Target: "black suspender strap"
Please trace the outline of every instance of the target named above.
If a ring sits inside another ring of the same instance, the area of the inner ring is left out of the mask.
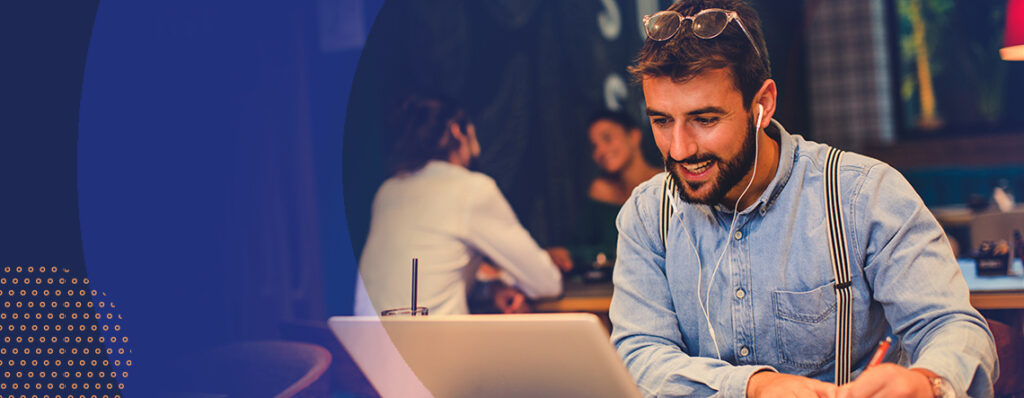
[[[834,287],[837,303],[835,359],[835,381],[838,386],[850,382],[851,365],[852,315],[852,294],[846,236],[842,211],[839,184],[839,166],[843,151],[830,147],[825,167],[825,196],[828,224],[830,257],[835,279]],[[666,249],[668,228],[673,212],[671,201],[675,198],[677,188],[676,183],[670,174],[666,174],[661,198],[659,231],[663,246]]]
[[[673,213],[673,209],[671,205],[672,201],[676,195],[676,191],[677,189],[675,181],[670,173],[666,173],[665,179],[663,183],[663,189],[661,199],[659,227],[659,231],[661,239],[663,245],[663,249],[667,248],[666,243],[668,228]]]
[[[851,364],[852,294],[847,247],[847,242],[841,204],[841,196],[839,184],[839,166],[843,151],[831,147],[826,160],[824,181],[825,189],[825,196],[828,224],[830,257],[835,279],[835,292],[837,303],[835,361],[835,381],[838,386],[850,382]]]

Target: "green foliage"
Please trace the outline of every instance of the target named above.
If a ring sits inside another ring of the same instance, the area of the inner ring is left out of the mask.
[[[899,94],[910,120],[916,120],[919,109],[919,86],[916,63],[918,51],[914,39],[914,24],[917,17],[924,26],[929,67],[935,82],[953,79],[969,86],[972,100],[967,100],[975,107],[972,111],[988,123],[996,124],[1004,115],[1005,88],[1007,65],[998,55],[1002,42],[1003,25],[1005,21],[1005,2],[997,0],[976,0],[959,4],[954,0],[896,0],[897,24],[897,44],[899,48],[900,79]],[[943,92],[937,86],[936,99],[940,104],[944,102]],[[997,29],[978,29],[979,26],[1001,27]],[[985,32],[985,36],[979,36],[979,32]]]

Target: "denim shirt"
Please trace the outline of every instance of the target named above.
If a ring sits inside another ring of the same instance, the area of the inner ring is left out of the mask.
[[[664,248],[659,235],[659,209],[664,172],[637,187],[618,215],[618,255],[613,278],[615,289],[610,308],[613,344],[645,396],[707,396],[744,397],[748,378],[762,368],[834,383],[836,302],[825,218],[823,172],[828,147],[788,133],[775,120],[767,131],[780,144],[780,159],[775,177],[756,202],[738,214],[735,230],[730,234],[731,207],[688,204],[676,197]],[[852,378],[864,369],[879,341],[891,333],[897,337],[885,360],[907,366],[925,368],[947,379],[959,395],[990,396],[998,370],[994,342],[986,322],[969,303],[969,291],[942,229],[904,177],[884,162],[847,152],[840,165],[841,202],[848,242],[853,293]],[[698,300],[698,278],[701,300],[707,300],[708,317],[716,334],[718,352]],[[720,257],[721,263],[715,276],[711,275]]]

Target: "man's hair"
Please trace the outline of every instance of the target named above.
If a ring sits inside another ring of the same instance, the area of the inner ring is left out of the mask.
[[[735,11],[757,45],[758,51],[754,49],[741,28],[734,21],[729,23],[720,35],[711,39],[698,38],[692,31],[692,22],[684,22],[679,32],[668,40],[660,42],[647,38],[629,71],[637,83],[648,77],[668,77],[677,82],[685,82],[707,71],[727,67],[732,73],[735,87],[741,92],[745,109],[750,107],[753,97],[766,79],[770,78],[770,64],[758,16],[755,10],[743,0],[680,0],[668,8],[685,16],[691,16],[705,9],[716,8]]]
[[[615,111],[604,109],[593,114],[588,121],[587,126],[588,128],[592,126],[598,121],[605,120],[612,122],[622,127],[627,133],[633,129],[638,127],[637,123],[634,120],[629,114],[623,111]]]
[[[459,147],[460,143],[451,136],[449,126],[455,122],[462,130],[463,134],[467,134],[466,128],[470,122],[466,112],[452,101],[438,96],[429,97],[414,95],[406,98],[400,105],[392,122],[397,138],[390,160],[390,170],[393,175],[403,172],[414,172],[425,166],[427,162],[434,159],[447,160],[451,152]]]

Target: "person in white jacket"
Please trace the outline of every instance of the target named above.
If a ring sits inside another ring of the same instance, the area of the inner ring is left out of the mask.
[[[546,251],[540,247],[518,221],[512,209],[491,177],[467,168],[480,152],[474,126],[461,108],[444,99],[412,97],[404,102],[397,120],[400,136],[391,161],[393,175],[380,186],[373,203],[370,230],[359,264],[361,278],[357,283],[355,315],[373,315],[389,309],[409,307],[411,299],[411,258],[418,258],[418,306],[426,306],[431,314],[468,314],[467,295],[475,280],[476,270],[485,259],[502,270],[504,282],[533,299],[557,296],[562,292],[561,272]]]

